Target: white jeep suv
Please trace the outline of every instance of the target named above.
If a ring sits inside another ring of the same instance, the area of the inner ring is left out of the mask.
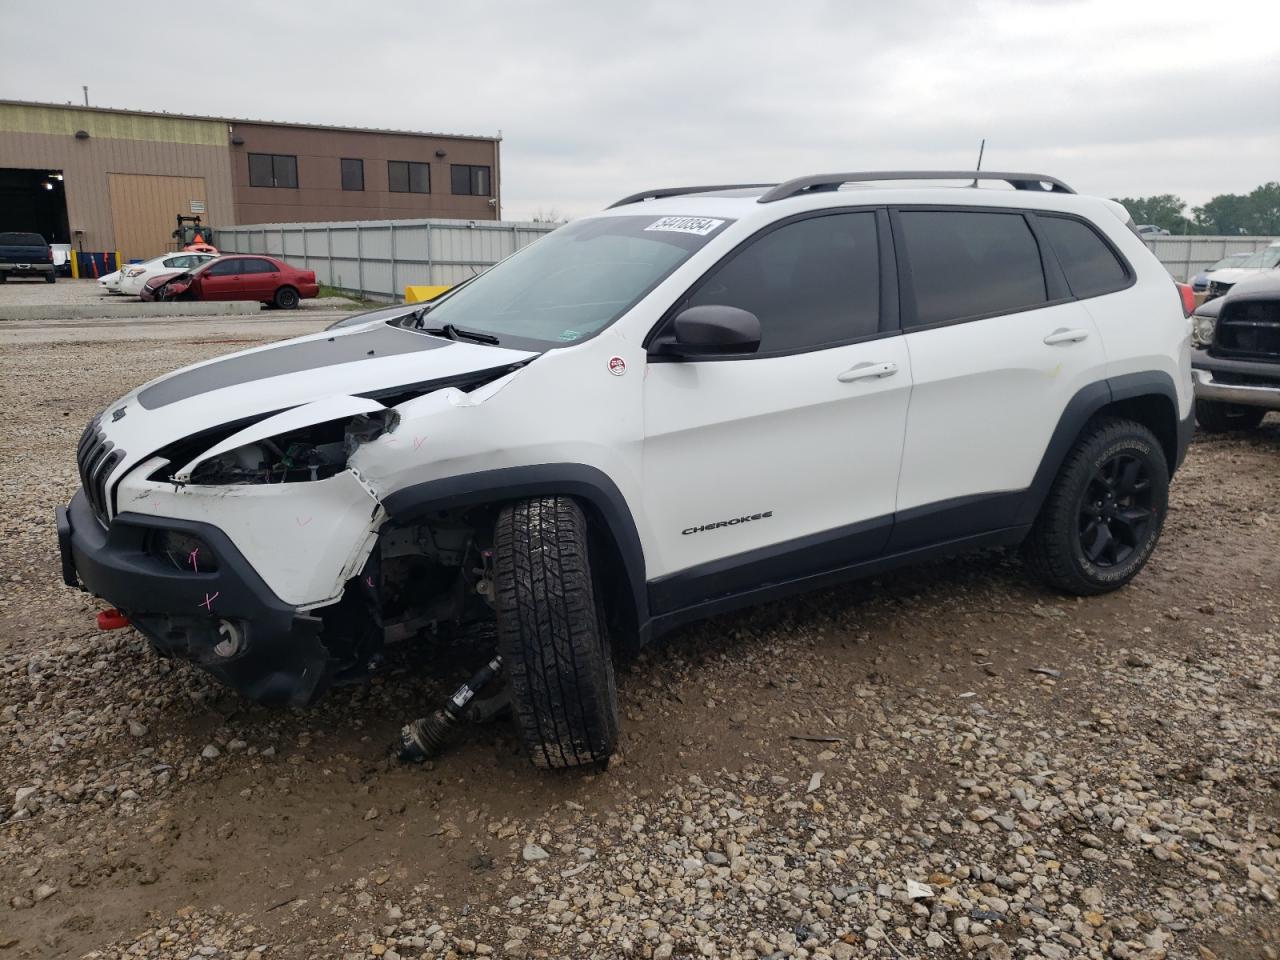
[[[872,172],[805,177],[782,184],[651,190],[561,228],[419,311],[245,351],[188,367],[139,388],[94,417],[78,446],[82,488],[58,517],[64,579],[114,603],[161,652],[193,661],[252,698],[306,703],[334,682],[366,675],[388,643],[496,616],[496,637],[521,734],[535,763],[555,768],[604,761],[618,737],[611,651],[630,652],[680,624],[752,603],[971,548],[1022,544],[1029,566],[1055,588],[1083,596],[1119,588],[1142,568],[1160,537],[1171,475],[1183,458],[1193,423],[1188,320],[1174,283],[1113,202],[1081,196],[1040,174]]]

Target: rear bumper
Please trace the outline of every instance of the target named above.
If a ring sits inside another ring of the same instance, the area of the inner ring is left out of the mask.
[[[298,612],[275,596],[223,532],[210,524],[121,512],[106,529],[96,518],[82,490],[77,492],[68,507],[57,509],[57,527],[63,577],[70,586],[81,586],[122,610],[159,653],[193,662],[248,698],[264,702],[309,703],[325,690],[333,677],[329,651],[320,640],[321,620]],[[147,550],[150,537],[166,530],[200,539],[203,557],[216,560],[216,569],[192,570]]]
[[[26,264],[2,263],[0,267],[0,272],[9,276],[43,276],[56,273],[53,263],[38,263]]]
[[[1192,374],[1196,399],[1280,410],[1280,363],[1274,364],[1256,361],[1228,360],[1211,356],[1204,350],[1193,351]]]

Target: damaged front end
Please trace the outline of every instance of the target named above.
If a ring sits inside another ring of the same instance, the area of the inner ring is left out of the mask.
[[[81,465],[85,487],[57,517],[65,580],[100,596],[124,613],[160,654],[191,661],[253,700],[304,705],[333,684],[362,679],[380,668],[386,644],[420,636],[487,610],[486,593],[491,594],[491,552],[472,515],[438,514],[410,527],[390,528],[378,493],[353,463],[378,443],[398,450],[421,442],[402,434],[397,404],[448,388],[455,397],[512,372],[494,367],[362,395],[328,396],[278,412],[253,415],[184,436],[104,477]],[[99,416],[90,429],[111,450],[112,422]],[[120,427],[116,439],[136,445]]]

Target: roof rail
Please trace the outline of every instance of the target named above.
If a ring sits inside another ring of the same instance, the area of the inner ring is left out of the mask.
[[[836,190],[845,183],[891,180],[972,180],[975,187],[978,180],[1005,181],[1018,190],[1044,190],[1043,184],[1050,184],[1048,192],[1075,194],[1074,190],[1060,180],[1043,174],[976,171],[869,171],[805,176],[778,184],[758,198],[758,203],[768,203],[806,193]]]
[[[748,184],[727,184],[662,188],[644,191],[627,196],[612,204],[606,210],[647,200],[724,190],[775,187],[774,183],[750,183]]]

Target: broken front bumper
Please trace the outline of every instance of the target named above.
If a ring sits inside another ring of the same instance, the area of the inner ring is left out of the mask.
[[[306,704],[322,693],[332,679],[331,656],[319,638],[322,622],[318,617],[304,615],[276,596],[223,531],[209,523],[126,512],[116,516],[107,528],[97,519],[82,489],[66,508],[57,508],[57,523],[63,578],[70,586],[80,586],[120,608],[161,654],[191,661],[247,697],[258,701]],[[198,543],[196,563],[175,562],[169,538],[180,536],[183,544]]]

